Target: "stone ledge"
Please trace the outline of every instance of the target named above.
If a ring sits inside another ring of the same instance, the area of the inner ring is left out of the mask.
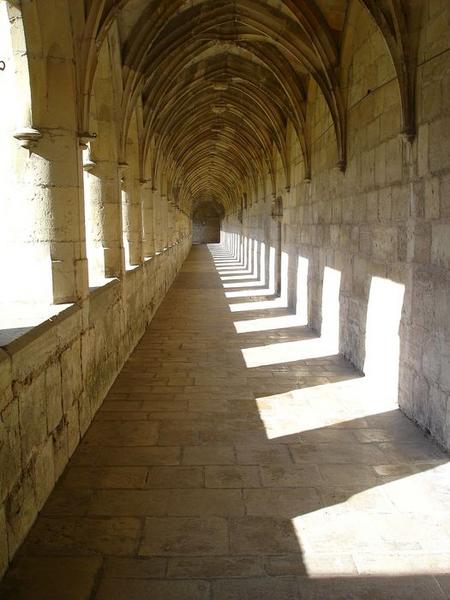
[[[111,289],[120,286],[120,282],[121,282],[119,278],[112,278],[107,281],[104,285],[96,287],[90,289],[89,296],[90,299],[101,295],[109,291]]]
[[[7,355],[11,357],[18,352],[55,327],[81,309],[77,304],[73,304],[64,309],[59,313],[53,315],[40,323],[29,328],[23,328],[27,330],[18,337],[9,343],[1,346],[0,347]]]
[[[38,372],[52,356],[60,352],[78,336],[82,328],[82,311],[79,305],[74,304],[60,313],[34,327],[9,344],[3,347],[4,352],[11,358],[11,374],[13,381],[24,381],[30,374]]]

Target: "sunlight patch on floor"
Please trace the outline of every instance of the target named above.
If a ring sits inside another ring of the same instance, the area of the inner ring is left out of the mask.
[[[234,281],[243,280],[245,281],[245,285],[247,285],[247,281],[249,281],[249,285],[253,285],[254,284],[250,281],[257,278],[257,275],[251,274],[241,274],[237,275],[232,275],[222,276],[220,277],[221,281]],[[258,283],[260,285],[259,280]]]
[[[306,324],[304,320],[301,316],[293,315],[286,315],[278,317],[272,317],[235,321],[234,324],[237,333],[249,333],[266,331],[305,326]]]
[[[270,296],[274,295],[272,290],[267,288],[263,289],[249,289],[232,291],[224,293],[227,299],[238,298],[243,298],[247,297],[251,298],[256,297]]]
[[[251,368],[300,361],[332,355],[336,354],[336,348],[334,344],[328,343],[320,338],[270,344],[251,348],[241,349],[247,368]]]

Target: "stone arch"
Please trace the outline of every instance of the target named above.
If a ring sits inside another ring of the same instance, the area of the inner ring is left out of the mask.
[[[252,1],[251,5],[239,6],[232,22],[238,22],[242,27],[253,28],[254,33],[243,34],[239,40],[239,46],[243,49],[251,49],[259,59],[263,58],[267,64],[275,65],[274,53],[277,46],[299,66],[296,56],[302,56],[304,62],[313,76],[317,76],[318,85],[325,91],[327,78],[322,78],[318,74],[326,56],[330,57],[334,48],[333,43],[328,44],[327,50],[315,55],[310,46],[304,43],[306,36],[311,34],[311,27],[307,33],[305,26],[299,27],[299,34],[293,38],[288,26],[286,38],[290,36],[292,41],[283,46],[271,28],[270,20],[274,18],[286,24],[288,14],[271,14],[265,13],[262,3]],[[172,13],[174,21],[184,18],[187,22],[186,14],[182,17],[166,8],[156,17],[151,19],[149,7],[149,19],[145,19],[146,26],[137,30],[132,42],[127,49],[125,76],[124,125],[126,131],[127,114],[140,94],[145,93],[142,76],[147,70],[146,64],[150,64],[154,55],[157,64],[160,64],[174,53],[177,47],[182,47],[184,33],[182,23],[179,29],[174,25],[166,37],[164,47],[159,44],[159,37],[164,24],[161,16],[164,12],[166,23]],[[211,12],[210,18],[206,11],[199,28],[204,27],[206,31],[213,27],[226,27],[229,22],[229,14],[222,8]],[[341,103],[332,99],[336,91],[331,87],[331,92],[326,92],[325,96],[330,109],[337,115],[335,108]],[[273,44],[272,57],[263,54],[261,43],[272,38]],[[195,41],[191,51],[186,47],[183,52],[184,56],[189,56],[199,50],[195,48]],[[306,145],[303,141],[302,146],[307,164]],[[297,124],[296,131],[301,134],[303,128]],[[148,58],[144,52],[145,46],[150,49]],[[293,89],[301,89],[300,81]],[[302,48],[294,49],[296,42]],[[316,40],[316,46],[320,46],[320,40]],[[292,11],[290,7],[289,18],[292,18]],[[288,65],[289,61],[284,60],[284,66]],[[152,74],[158,70],[152,67]],[[176,38],[176,46],[171,40]],[[321,20],[322,28],[326,25]],[[343,130],[339,125],[337,130]],[[183,6],[182,12],[187,9]],[[156,90],[158,86],[152,86]]]
[[[90,115],[87,132],[91,132],[85,139],[90,141],[83,154],[86,225],[86,240],[90,282],[101,282],[106,277],[119,277],[123,271],[122,250],[122,221],[118,169],[119,157],[118,153],[117,92],[114,78],[111,75],[113,64],[110,35],[105,39],[99,52],[90,103]]]

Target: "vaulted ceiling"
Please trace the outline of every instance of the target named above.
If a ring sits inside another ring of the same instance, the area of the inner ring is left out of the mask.
[[[303,152],[305,177],[310,178],[310,153],[307,122],[307,93],[310,80],[314,80],[326,101],[333,121],[340,167],[344,170],[346,158],[345,122],[345,103],[339,81],[340,43],[350,0],[120,0],[92,0],[88,5],[89,27],[99,45],[114,20],[118,22],[122,48],[124,94],[122,110],[124,139],[137,104],[142,107],[141,155],[143,165],[149,164],[149,175],[156,188],[164,175],[177,202],[195,204],[213,198],[227,208],[237,204],[245,192],[254,188],[262,174],[270,176],[274,185],[275,172],[273,146],[278,150],[288,184],[290,179],[286,131],[288,121],[292,124]],[[407,91],[410,84],[408,70],[405,66],[405,15],[401,0],[354,0],[369,10],[385,36],[400,79],[404,77],[406,91],[403,103],[405,129],[411,129]]]

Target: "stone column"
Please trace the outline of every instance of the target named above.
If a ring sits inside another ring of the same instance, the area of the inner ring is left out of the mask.
[[[177,207],[176,206],[175,215],[175,219],[176,227],[175,225],[176,236],[176,240],[177,242],[181,239],[182,235],[182,214],[179,208]]]
[[[175,225],[175,213],[176,211],[174,203],[171,199],[167,204],[168,216],[168,248],[174,245],[176,240]]]
[[[58,129],[45,132],[39,144],[38,155],[48,161],[44,170],[48,177],[46,181],[40,179],[41,191],[49,199],[51,210],[51,252],[53,283],[53,295],[54,303],[74,302],[87,296],[88,290],[88,269],[86,253],[85,230],[84,196],[82,182],[82,157],[78,138],[75,132]]]
[[[117,163],[110,161],[91,160],[90,154],[86,153],[83,165],[85,173],[85,198],[87,245],[90,279],[92,275],[96,279],[116,277],[120,278],[124,270],[121,209],[120,202],[120,194]]]
[[[125,255],[126,261],[130,266],[139,265],[143,263],[142,240],[142,216],[140,192],[138,188],[132,171],[127,163],[119,163],[119,169],[122,175],[121,180],[122,184],[121,189],[123,228],[123,237],[125,248]]]
[[[162,242],[161,233],[162,229],[161,218],[161,210],[159,194],[158,190],[154,188],[152,189],[153,207],[153,219],[154,235],[155,253],[162,252]]]
[[[155,254],[155,239],[154,216],[153,198],[154,194],[149,181],[141,181],[142,207],[143,235],[143,251],[145,259]]]
[[[168,247],[168,207],[167,196],[161,194],[160,199],[161,221],[161,239],[162,251]]]
[[[143,261],[142,246],[142,215],[140,191],[132,171],[127,163],[119,163],[119,169],[122,175],[121,180],[122,184],[121,188],[123,229],[123,238],[125,249],[125,262],[132,266],[137,265],[141,265]]]
[[[34,302],[63,303],[75,302],[87,295],[87,265],[85,245],[83,192],[82,188],[81,153],[75,131],[60,129],[26,129],[16,131],[15,136],[25,150],[18,155],[20,174],[16,194],[15,210],[23,216],[16,221],[14,230],[10,232],[11,242],[18,250],[19,263],[30,259],[28,271],[30,275],[27,285],[32,292]],[[26,270],[20,276],[25,277]]]

